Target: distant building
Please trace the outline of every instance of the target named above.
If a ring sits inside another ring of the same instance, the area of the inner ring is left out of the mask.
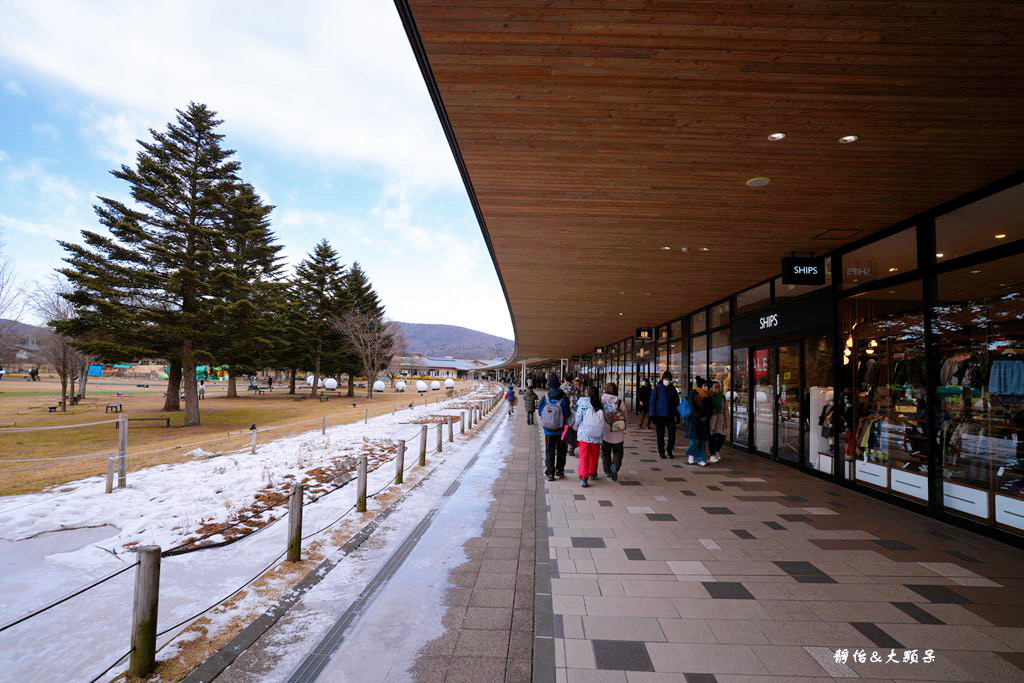
[[[448,357],[444,358],[432,358],[420,355],[397,356],[400,377],[431,377],[461,379],[480,379],[487,371],[504,363],[504,359],[482,360],[465,360]]]

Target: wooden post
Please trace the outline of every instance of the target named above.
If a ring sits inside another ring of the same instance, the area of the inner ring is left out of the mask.
[[[131,650],[129,671],[132,676],[146,677],[154,670],[155,664],[161,547],[153,545],[139,547],[137,555],[139,562],[136,573],[131,640]]]
[[[460,415],[459,419],[460,423],[460,434],[465,434],[466,426],[467,413],[464,411],[460,411]]]
[[[392,414],[394,417],[395,413],[395,409],[396,411],[395,405],[396,404],[392,403]]]
[[[404,460],[406,445],[406,440],[399,440],[396,461],[395,484],[399,485],[403,483],[404,467]]]
[[[303,501],[303,486],[300,482],[292,486],[289,504],[289,515],[287,557],[288,562],[299,562],[301,558],[301,548]]]
[[[254,428],[251,432],[251,454],[255,454],[256,452],[257,431]]]
[[[422,424],[421,429],[420,449],[419,458],[419,466],[426,466],[426,453],[427,431],[427,426]]]
[[[436,443],[436,449],[438,453],[443,453],[443,448],[442,425],[438,422],[436,429],[437,436]]]
[[[367,456],[363,455],[358,461],[357,472],[358,479],[357,484],[357,495],[356,512],[366,512],[367,486]]]
[[[116,460],[115,455],[109,454],[107,462],[106,478],[105,489],[105,493],[108,494],[112,493],[114,472]]]
[[[126,465],[127,443],[127,430],[128,424],[126,415],[122,412],[118,417],[119,424],[118,445],[119,466],[118,479],[118,488],[126,488]]]
[[[454,441],[453,429],[454,423],[454,416],[449,416],[448,421],[448,442],[451,443]]]
[[[327,417],[323,415],[321,422],[321,429],[322,435],[326,435]]]
[[[364,424],[366,424],[368,419],[368,408],[364,408]]]

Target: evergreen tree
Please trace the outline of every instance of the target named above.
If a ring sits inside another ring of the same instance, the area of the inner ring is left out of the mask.
[[[229,364],[228,397],[237,397],[236,377],[243,374],[254,374],[275,361],[275,349],[279,346],[280,315],[284,297],[284,287],[281,281],[282,258],[279,254],[281,247],[270,227],[269,216],[274,207],[264,204],[251,185],[242,182],[234,188],[226,206],[227,214],[213,285],[217,303],[214,309],[217,360]]]
[[[237,184],[238,162],[231,159],[234,150],[223,149],[215,113],[203,104],[192,103],[162,132],[150,129],[151,141],[141,141],[135,168],[123,166],[111,174],[129,184],[133,205],[102,196],[96,210],[100,223],[108,228],[110,237],[83,230],[85,247],[65,242],[60,243],[70,254],[64,259],[73,267],[62,270],[75,287],[68,299],[76,306],[80,330],[104,339],[112,352],[147,351],[162,352],[180,364],[185,396],[185,425],[198,425],[200,421],[195,365],[198,357],[210,357],[204,345],[214,337],[209,334],[215,300],[213,288],[217,267],[217,250],[223,246],[227,213],[225,206]]]
[[[332,322],[345,313],[349,307],[345,268],[340,262],[337,252],[323,238],[308,256],[296,268],[289,290],[294,315],[292,349],[312,366],[314,379],[312,395],[316,396],[323,371],[336,372],[346,345],[342,337],[332,326]]]
[[[349,377],[348,396],[354,395],[354,375],[358,372],[366,373],[368,396],[372,397],[372,385],[379,371],[385,369],[390,362],[395,344],[392,326],[385,319],[385,309],[365,272],[357,261],[353,263],[344,281],[352,314],[342,317],[336,327],[346,339],[345,367]]]

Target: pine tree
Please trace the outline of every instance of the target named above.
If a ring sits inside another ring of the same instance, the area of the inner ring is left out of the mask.
[[[242,374],[253,374],[274,362],[275,350],[279,345],[280,316],[284,295],[284,286],[281,280],[282,257],[278,254],[282,248],[270,227],[269,216],[274,207],[264,204],[251,185],[242,182],[234,188],[226,206],[227,214],[213,287],[217,302],[214,310],[217,360],[229,364],[228,397],[237,397],[236,378]]]
[[[84,246],[61,242],[69,254],[65,259],[72,267],[61,270],[76,288],[69,298],[80,318],[79,328],[109,345],[112,352],[159,351],[180,364],[185,396],[185,425],[199,425],[200,419],[195,368],[197,357],[210,357],[203,345],[209,342],[215,300],[213,289],[219,248],[223,247],[227,213],[225,206],[237,184],[238,161],[231,160],[234,151],[222,148],[216,114],[203,104],[192,103],[162,132],[150,129],[151,141],[141,141],[135,168],[123,166],[111,174],[129,184],[133,205],[102,197],[96,210],[100,223],[109,229],[110,237],[83,230]]]
[[[349,309],[345,267],[340,262],[337,252],[332,248],[326,239],[322,239],[315,247],[312,253],[296,267],[289,290],[293,313],[296,317],[293,329],[292,348],[312,365],[314,380],[312,395],[316,396],[323,370],[336,371],[338,358],[346,346],[342,338],[331,324]]]

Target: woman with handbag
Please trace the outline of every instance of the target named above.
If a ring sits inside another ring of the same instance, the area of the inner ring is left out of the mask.
[[[617,482],[617,475],[621,467],[624,450],[624,436],[626,428],[626,412],[622,406],[622,402],[618,395],[617,385],[613,382],[609,382],[604,386],[601,400],[605,416],[605,424],[601,447],[601,459],[605,476]]]

